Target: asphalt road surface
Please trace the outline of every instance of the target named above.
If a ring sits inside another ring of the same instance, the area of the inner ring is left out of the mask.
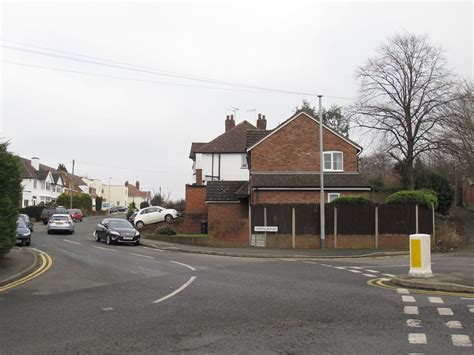
[[[458,296],[418,293],[401,289],[387,289],[368,285],[366,281],[408,271],[408,257],[315,261],[241,258],[185,254],[124,245],[109,246],[95,241],[91,235],[99,218],[87,218],[81,223],[77,223],[75,235],[47,235],[44,226],[36,225],[31,246],[46,252],[53,258],[53,266],[47,273],[23,285],[0,294],[0,353],[156,353],[181,352],[204,353],[389,353],[474,353],[474,300]],[[455,267],[473,267],[472,259],[434,257],[434,271]]]

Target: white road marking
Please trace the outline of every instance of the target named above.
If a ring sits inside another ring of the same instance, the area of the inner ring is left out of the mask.
[[[418,315],[419,313],[418,307],[416,306],[404,306],[404,313],[408,315]]]
[[[470,313],[474,313],[474,308],[468,308]]]
[[[337,269],[341,270],[345,270],[346,268],[347,267],[343,267],[339,266],[340,267],[334,267]]]
[[[357,270],[348,270],[349,272],[358,273],[363,273],[361,271]]]
[[[440,304],[444,303],[443,299],[440,297],[428,297],[428,300],[432,303],[436,303]]]
[[[410,344],[427,344],[427,341],[426,334],[422,333],[409,333],[408,336],[408,340]]]
[[[447,321],[445,324],[448,328],[453,329],[462,329],[463,327],[461,322],[459,321]]]
[[[142,246],[142,248],[155,251],[165,252],[165,250],[156,248],[152,248],[144,246]]]
[[[412,296],[406,295],[402,295],[402,298],[403,302],[407,302],[411,303],[416,302],[415,298]]]
[[[108,251],[112,251],[117,252],[117,250],[111,248],[107,248],[96,246],[91,246],[94,248]]]
[[[159,303],[181,292],[182,291],[192,283],[196,278],[196,276],[192,276],[188,281],[179,288],[171,293],[157,300],[152,302],[153,303]]]
[[[364,268],[361,267],[350,267],[353,269],[358,269],[359,270]]]
[[[134,253],[129,253],[129,254],[142,257],[147,258],[154,259],[154,257],[140,254]]]
[[[389,274],[386,273],[382,274],[382,275],[390,277],[394,277],[396,275],[392,274]]]
[[[454,314],[451,308],[439,308],[441,307],[437,308],[439,315],[444,316],[453,316]]]
[[[462,297],[459,299],[466,300],[473,300],[473,298],[471,297]]]
[[[381,278],[378,280],[385,281],[389,281],[392,279],[386,278]]]
[[[194,271],[197,270],[191,266],[190,266],[186,264],[175,261],[169,261],[172,263],[178,264],[186,267]]]
[[[315,262],[307,261],[303,261],[303,263],[312,264],[318,264]]]
[[[398,295],[399,294],[408,294],[410,293],[408,289],[402,288],[397,288]]]
[[[105,308],[102,308],[102,311],[110,311],[114,309],[113,307],[109,307]]]
[[[407,319],[406,323],[408,324],[406,325],[410,327],[421,328],[421,320],[415,319]]]
[[[366,271],[373,273],[379,273],[379,271],[366,269]]]
[[[81,244],[78,242],[73,241],[65,239],[63,239],[63,241],[74,244],[79,245]]]
[[[322,266],[329,267],[334,267],[332,265],[322,264],[321,263]]]
[[[470,339],[468,335],[453,335],[455,334],[451,335],[451,339],[454,346],[467,347],[472,347],[472,344]]]
[[[363,274],[364,276],[371,277],[376,277],[376,275],[370,274]]]

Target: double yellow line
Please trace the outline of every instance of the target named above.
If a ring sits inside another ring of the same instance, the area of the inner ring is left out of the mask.
[[[53,262],[51,257],[46,253],[37,249],[33,249],[39,253],[39,257],[41,260],[41,266],[37,269],[31,273],[21,278],[6,285],[0,287],[0,292],[2,292],[20,285],[29,281],[41,275],[51,268]]]

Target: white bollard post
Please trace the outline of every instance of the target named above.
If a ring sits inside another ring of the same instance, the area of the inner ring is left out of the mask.
[[[431,269],[431,250],[430,235],[426,234],[413,234],[409,236],[410,248],[410,265],[409,276],[415,277],[426,278],[434,276]]]

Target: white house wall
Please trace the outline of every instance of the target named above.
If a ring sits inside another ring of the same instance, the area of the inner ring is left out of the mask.
[[[195,169],[202,169],[202,176],[204,181],[208,181],[212,180],[212,175],[214,176],[214,180],[220,179],[221,180],[238,180],[247,181],[249,178],[249,172],[247,168],[242,168],[242,154],[238,153],[234,154],[203,154],[197,153],[196,158]],[[219,155],[220,155],[220,175],[219,172]]]
[[[117,206],[128,206],[128,189],[126,186],[122,185],[104,185],[104,192],[102,197],[103,197],[106,202],[109,202]],[[110,196],[109,193],[109,188],[110,190]]]
[[[45,180],[27,179],[22,179],[22,200],[21,205],[23,207],[40,204],[42,202],[46,204],[47,203],[55,201],[58,197],[64,190],[63,186],[59,185],[55,185],[52,176],[49,174]],[[35,185],[35,180],[36,182],[36,188]]]

